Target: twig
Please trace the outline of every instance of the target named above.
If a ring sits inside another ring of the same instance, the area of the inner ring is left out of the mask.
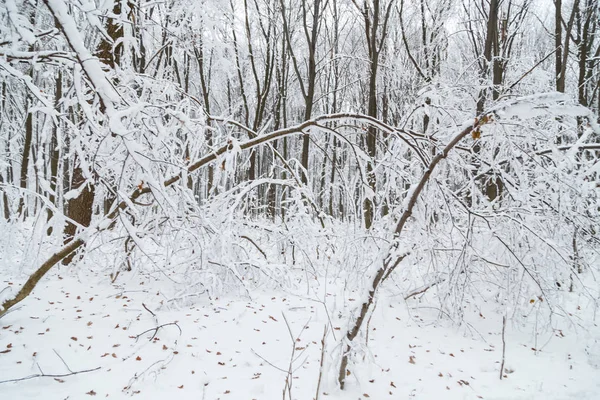
[[[506,346],[505,337],[506,317],[507,316],[503,316],[502,337],[502,346],[503,344],[502,352],[502,356],[500,372],[500,379],[501,381],[503,377],[505,358],[505,354]]]
[[[319,400],[320,389],[322,378],[324,366],[325,352],[325,341],[327,334],[327,324],[325,324],[324,327],[324,331],[321,343],[322,349],[321,347],[320,367],[317,385],[315,397],[315,400]]]
[[[245,235],[243,235],[239,237],[245,239],[251,243],[264,257],[266,260],[267,258],[267,256],[265,252],[249,237]]]
[[[180,335],[182,334],[182,331],[179,325],[175,322],[171,322],[169,323],[163,324],[153,328],[151,328],[141,333],[136,336],[136,341],[144,334],[149,332],[154,331],[154,333],[150,339],[149,340],[149,341],[153,340],[156,335],[157,334],[159,329],[165,327],[165,326],[174,325],[179,329]]]
[[[147,311],[154,317],[156,317],[155,313],[150,310],[143,302],[142,304],[143,308]]]
[[[426,292],[427,291],[431,288],[445,281],[445,279],[439,279],[431,283],[420,287],[414,290],[408,294],[404,297],[404,300],[407,300],[413,297]]]
[[[283,400],[285,400],[286,390],[288,394],[289,400],[292,400],[292,391],[293,369],[293,365],[295,357],[295,352],[296,348],[295,347],[296,341],[295,339],[288,321],[284,313],[282,312],[283,318],[289,333],[292,344],[292,349],[289,362],[288,369],[286,375],[285,383],[283,391]],[[307,326],[305,325],[302,330]],[[303,332],[301,330],[300,334]]]
[[[65,374],[42,374],[44,373],[38,374],[30,375],[26,377],[14,379],[0,381],[0,384],[12,382],[16,382],[38,378],[42,377],[55,378],[59,378],[66,377],[79,374],[84,373],[92,372],[101,369],[101,367],[96,367],[96,368],[84,370],[76,371]]]
[[[251,347],[251,350],[255,355],[268,364],[279,371],[287,374],[289,372],[275,365],[263,357],[259,354],[253,349]]]
[[[68,371],[72,373],[73,372],[62,357],[59,354],[54,348],[53,350],[54,352],[59,358],[65,366],[66,367]]]

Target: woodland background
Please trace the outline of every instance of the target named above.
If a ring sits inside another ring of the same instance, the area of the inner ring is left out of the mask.
[[[599,252],[600,196],[600,5],[594,0],[412,0],[229,0],[177,1],[4,0],[0,7],[0,202],[4,237],[0,259],[11,277],[21,277],[19,287],[4,289],[2,317],[27,297],[48,271],[60,264],[82,269],[100,265],[109,284],[118,284],[124,277],[142,273],[162,282],[170,304],[185,305],[224,294],[246,296],[257,290],[301,290],[311,294],[329,283],[358,293],[357,307],[343,306],[344,334],[338,337],[337,382],[343,389],[347,369],[384,284],[398,291],[407,302],[429,295],[443,315],[461,322],[466,298],[491,300],[507,318],[536,302],[549,322],[561,309],[566,293],[578,293],[597,308]]]

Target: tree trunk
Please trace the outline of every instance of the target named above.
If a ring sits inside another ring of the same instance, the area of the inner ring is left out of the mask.
[[[33,113],[29,111],[32,105],[32,99],[28,94],[26,102],[26,113],[27,113],[25,125],[25,135],[20,174],[20,187],[23,191],[21,194],[18,209],[18,215],[21,217],[27,217],[27,212],[25,202],[26,195],[24,191],[27,189],[29,160],[30,158],[33,133]],[[29,75],[32,76],[33,72]]]
[[[55,207],[57,204],[56,192],[58,181],[58,169],[60,154],[58,147],[58,125],[56,121],[53,125],[49,151],[50,163],[50,187],[49,200]],[[59,70],[56,77],[55,84],[55,107],[59,107],[59,102],[62,97],[62,72]],[[51,220],[54,214],[52,209],[48,208],[47,222]],[[53,232],[50,226],[47,231],[48,236]]]
[[[67,217],[84,227],[89,227],[92,219],[95,189],[94,185],[87,181],[83,174],[83,171],[76,160],[76,165],[72,173],[71,190],[81,189],[80,195],[69,200],[67,204]],[[77,230],[77,226],[68,220],[64,230],[65,237],[64,242],[65,246],[72,241],[76,234]],[[63,265],[69,265],[74,257],[75,253],[73,252],[62,260]]]

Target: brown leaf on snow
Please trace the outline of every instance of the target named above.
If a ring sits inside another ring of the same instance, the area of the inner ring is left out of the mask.
[[[409,363],[414,364],[416,364],[415,359],[415,357],[411,355],[409,358]]]
[[[395,389],[396,387],[396,386],[392,380],[390,383],[390,386],[394,387]]]
[[[10,349],[6,349],[8,350],[0,351],[0,354],[5,354],[11,352],[11,351]]]
[[[136,361],[140,361],[143,359],[139,356],[137,356],[136,359]]]
[[[367,393],[364,393],[363,396],[367,398],[371,398],[370,397]]]
[[[54,378],[54,380],[60,383],[64,383],[65,381],[61,379],[57,378]]]
[[[12,343],[10,343],[6,346],[8,349],[12,348]]]
[[[97,393],[93,390],[90,391],[85,394],[92,396],[95,396],[96,394]]]
[[[269,315],[269,318],[274,321],[277,322],[277,318],[276,320],[273,316]]]
[[[93,323],[94,322],[91,321],[87,322],[87,326],[91,326]]]
[[[76,341],[78,340],[77,337],[71,337],[71,340]]]
[[[184,387],[184,385],[182,385],[177,387],[180,389],[183,389]]]

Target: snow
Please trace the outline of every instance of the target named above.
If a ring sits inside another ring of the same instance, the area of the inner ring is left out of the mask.
[[[469,305],[465,311],[465,323],[459,327],[439,316],[438,311],[415,300],[405,301],[390,291],[382,294],[369,325],[368,342],[355,343],[358,355],[350,364],[346,390],[342,393],[335,385],[337,358],[340,349],[333,337],[339,340],[345,327],[334,314],[330,320],[322,302],[285,290],[253,293],[252,299],[228,296],[217,298],[198,297],[194,305],[178,307],[164,296],[160,281],[140,275],[123,278],[129,281],[115,284],[96,272],[60,268],[52,272],[21,307],[0,319],[0,380],[18,379],[41,373],[55,375],[86,370],[92,371],[64,377],[44,377],[0,384],[0,399],[38,398],[42,392],[47,399],[82,398],[94,397],[160,399],[175,396],[179,399],[280,399],[285,383],[293,344],[297,350],[292,365],[292,399],[314,399],[320,369],[321,345],[324,329],[328,327],[324,373],[320,399],[405,399],[596,399],[600,389],[598,377],[598,342],[600,331],[595,323],[592,330],[556,330],[532,337],[531,326],[509,323],[506,336],[506,377],[499,381],[499,365],[502,353],[500,316],[492,304]],[[331,306],[340,301],[334,279],[328,282],[326,305]],[[592,308],[578,307],[574,303],[571,311],[575,320],[585,320]],[[17,278],[3,273],[2,286],[15,287]],[[351,304],[357,301],[351,294],[344,301]],[[540,343],[538,351],[533,349],[535,340]],[[293,343],[285,319],[294,337]]]

